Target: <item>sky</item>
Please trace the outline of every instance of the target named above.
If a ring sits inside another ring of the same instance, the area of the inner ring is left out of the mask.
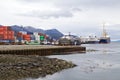
[[[65,34],[67,34],[70,32],[75,35],[82,36],[96,35],[96,36],[100,37],[102,33],[102,26],[104,22],[108,33],[112,39],[120,39],[120,0],[0,0],[0,24],[3,25],[15,25],[32,26],[36,28],[45,29],[51,29],[55,28],[59,30],[61,32]]]

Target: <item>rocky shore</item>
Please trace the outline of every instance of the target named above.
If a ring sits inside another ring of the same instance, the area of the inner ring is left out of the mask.
[[[67,62],[67,61],[55,58],[50,58],[33,55],[28,56],[22,55],[0,55],[0,80],[15,80],[29,78],[35,78],[44,77],[49,74],[55,74],[53,73],[58,72],[64,69],[71,68],[75,67],[76,65],[71,62]]]

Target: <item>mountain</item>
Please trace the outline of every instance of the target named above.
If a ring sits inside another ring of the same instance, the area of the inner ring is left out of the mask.
[[[33,27],[29,26],[25,27],[16,25],[12,25],[14,26],[10,26],[12,29],[13,30],[16,32],[23,31],[28,32],[26,33],[31,34],[35,32],[38,32],[49,35],[50,37],[54,39],[58,39],[64,35],[59,31],[56,29],[42,30],[44,29],[37,29]]]
[[[14,25],[9,27],[13,28],[11,29],[14,30],[16,32],[23,31],[28,32],[26,33],[32,34],[32,32],[24,28],[23,26]]]
[[[120,40],[115,40],[112,42],[120,42]]]
[[[42,29],[37,29],[33,27],[29,26],[25,27],[24,28],[24,29],[30,32],[37,32],[44,33],[46,32]]]
[[[49,30],[45,30],[45,33],[51,36],[52,38],[57,39],[58,39],[64,35],[62,33],[56,29],[51,29]]]

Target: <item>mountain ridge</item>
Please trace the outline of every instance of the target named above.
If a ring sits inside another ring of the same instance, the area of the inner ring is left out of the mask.
[[[57,40],[61,37],[63,36],[63,32],[62,34],[59,30],[55,29],[50,29],[46,30],[40,29],[30,26],[23,26],[13,25],[8,27],[12,27],[10,28],[16,32],[23,31],[24,31],[28,33],[29,34],[33,34],[31,33],[37,32],[41,33],[46,34],[52,38],[52,39],[56,39]]]

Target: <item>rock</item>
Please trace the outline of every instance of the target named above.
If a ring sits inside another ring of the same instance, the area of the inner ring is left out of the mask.
[[[46,75],[55,73],[56,72],[60,71],[64,69],[75,67],[76,65],[71,62],[67,62],[67,61],[55,58],[50,58],[38,56],[30,55],[32,56],[14,55],[15,56],[11,55],[0,55],[1,58],[0,59],[1,63],[0,61],[0,78],[3,80],[12,80],[16,79],[14,80],[26,78],[32,77],[30,78],[37,78],[41,76],[41,77],[45,77]],[[4,60],[4,63],[1,61]],[[2,57],[3,56],[5,57]]]

